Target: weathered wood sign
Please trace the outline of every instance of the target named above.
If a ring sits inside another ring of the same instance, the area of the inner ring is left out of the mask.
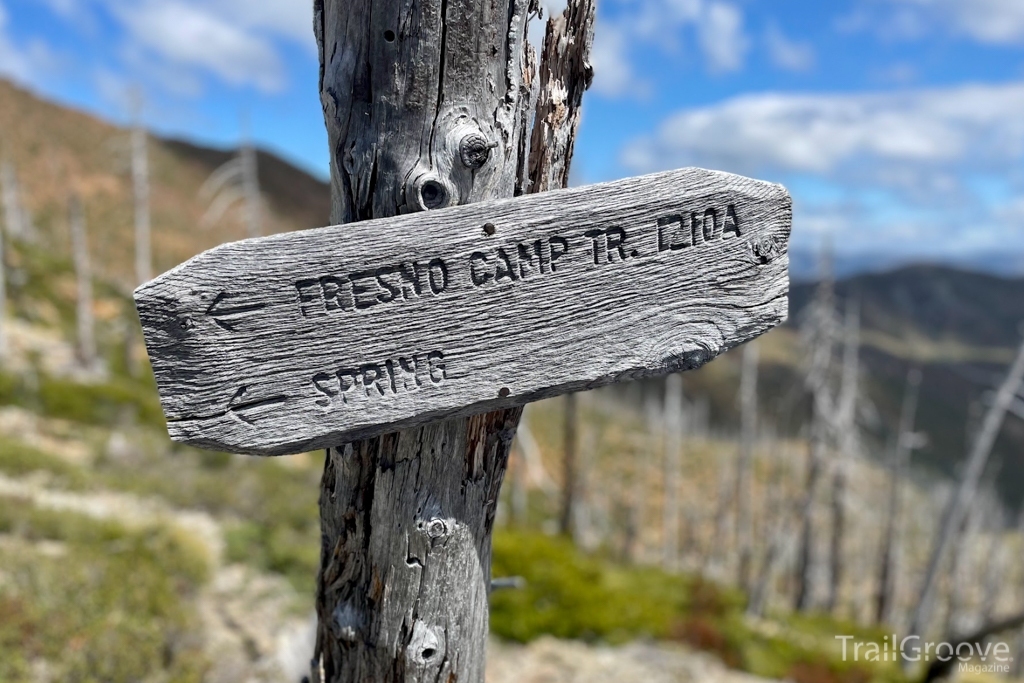
[[[791,199],[781,186],[718,172],[686,169],[603,184],[237,242],[211,249],[137,289],[135,296],[171,437],[188,444],[253,454],[285,454],[330,446],[447,417],[515,405],[566,392],[698,367],[726,350],[770,329],[786,319]]]

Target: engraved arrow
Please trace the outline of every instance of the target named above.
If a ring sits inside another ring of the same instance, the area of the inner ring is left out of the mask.
[[[254,409],[283,403],[287,401],[288,397],[284,395],[242,403],[235,403],[247,393],[248,387],[243,385],[236,392],[228,404],[227,412],[234,414],[237,418],[249,425],[255,425],[255,420],[244,415],[244,412]]]
[[[206,315],[212,317],[217,325],[228,331],[235,331],[234,325],[230,318],[235,317],[260,310],[266,307],[266,304],[255,304],[236,306],[232,306],[222,305],[225,301],[235,297],[222,291],[214,300],[206,311]]]

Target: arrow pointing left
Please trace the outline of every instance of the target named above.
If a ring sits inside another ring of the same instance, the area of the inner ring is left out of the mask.
[[[255,419],[245,416],[245,412],[259,408],[283,403],[287,401],[287,397],[282,395],[269,398],[251,401],[243,403],[236,403],[248,392],[248,387],[243,385],[238,390],[229,402],[227,411],[233,414],[239,419],[247,424],[251,425],[255,425]]]
[[[254,312],[265,308],[267,304],[258,304],[240,305],[234,306],[224,305],[227,300],[232,299],[236,297],[222,291],[214,300],[206,311],[206,315],[214,319],[214,322],[222,328],[231,332],[235,331],[234,325],[237,321],[238,317],[248,313]]]

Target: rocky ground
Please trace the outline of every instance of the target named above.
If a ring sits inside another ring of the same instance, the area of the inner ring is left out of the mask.
[[[638,642],[617,647],[588,645],[583,643],[542,638],[526,646],[495,642],[490,643],[487,671],[487,683],[762,683],[767,680],[727,669],[717,658],[678,646]]]

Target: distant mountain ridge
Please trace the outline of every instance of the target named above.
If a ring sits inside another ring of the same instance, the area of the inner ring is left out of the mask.
[[[932,437],[929,446],[915,454],[916,462],[951,476],[964,454],[970,408],[998,381],[1019,342],[1018,326],[1024,319],[1024,277],[1006,277],[935,265],[908,266],[885,272],[862,272],[881,263],[863,263],[858,275],[842,276],[849,271],[840,262],[837,291],[840,302],[854,294],[861,299],[865,342],[862,356],[868,382],[865,391],[882,419],[875,451],[881,457],[887,432],[893,430],[907,370],[912,363],[923,366],[925,378],[918,427]],[[89,224],[89,239],[98,278],[132,286],[133,247],[131,185],[127,167],[127,131],[86,114],[55,105],[0,79],[0,152],[15,164],[43,244],[57,255],[70,256],[66,215],[69,189],[84,198]],[[211,149],[188,141],[151,138],[150,154],[153,191],[154,267],[159,273],[214,245],[246,236],[241,221],[231,214],[207,231],[198,227],[205,208],[197,192],[210,173],[230,158],[234,151]],[[268,207],[265,223],[268,233],[317,227],[329,223],[330,186],[270,153],[260,152],[258,158],[262,191]],[[798,342],[793,331],[814,291],[814,283],[797,282],[791,290],[791,323],[765,338],[765,345],[781,351],[774,360],[766,353],[762,393],[767,415],[779,400],[800,387]],[[998,443],[990,476],[1008,501],[1019,502],[1024,493],[1024,422],[1010,416]],[[734,377],[720,370],[739,358],[731,353],[724,361],[687,375],[686,385],[708,393],[721,422],[733,422],[735,409]],[[812,272],[807,257],[793,253],[793,273]]]
[[[838,281],[835,288],[840,306],[855,298],[860,300],[864,343],[861,356],[867,379],[866,394],[876,407],[889,436],[895,430],[907,370],[914,364],[924,372],[917,428],[928,434],[931,443],[915,454],[915,462],[954,477],[969,445],[968,431],[977,427],[987,405],[986,397],[999,385],[1019,347],[1024,329],[1024,277],[1009,278],[935,265],[917,265],[884,273],[864,274]],[[1024,500],[1024,420],[1007,415],[986,476],[1007,501],[1015,506]],[[798,325],[817,285],[805,282],[791,288],[791,326]]]

